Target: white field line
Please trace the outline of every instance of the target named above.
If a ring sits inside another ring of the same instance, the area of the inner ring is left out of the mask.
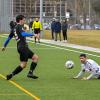
[[[37,49],[44,50],[57,50],[57,48],[33,48],[35,49],[39,50]],[[7,47],[5,48],[12,49],[16,49],[18,47]],[[0,48],[2,48],[1,46]],[[32,49],[32,48],[31,47],[31,49]]]
[[[41,43],[38,45],[42,45],[55,48],[58,49],[69,51],[81,54],[82,53],[84,53],[91,56],[98,57],[100,58],[100,56],[88,53],[79,51],[69,49],[60,47],[50,45]],[[29,41],[27,42],[33,43],[35,42]]]
[[[11,48],[16,49],[16,47],[5,47],[7,48]],[[4,48],[2,47],[0,47],[0,48]]]
[[[0,96],[22,96],[27,94],[23,94],[13,93],[0,93]]]
[[[84,53],[88,55],[100,58],[100,56],[97,55],[84,52],[83,52],[76,50],[69,49],[56,46],[45,44],[43,43],[38,44],[41,45],[42,45],[55,48],[63,50],[70,51],[76,53],[80,53],[78,54]],[[33,43],[35,42],[29,41],[27,42]],[[3,37],[5,37],[4,35]],[[1,37],[2,37],[2,36],[1,35]]]

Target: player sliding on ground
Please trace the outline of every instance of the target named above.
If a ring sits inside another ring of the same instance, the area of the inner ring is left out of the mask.
[[[34,71],[37,65],[38,60],[38,56],[35,54],[30,50],[26,41],[26,36],[31,36],[33,35],[26,32],[23,30],[23,26],[25,22],[25,17],[22,15],[18,15],[16,18],[17,25],[16,26],[16,33],[18,37],[17,44],[17,50],[20,56],[20,63],[18,67],[13,71],[12,72],[12,73],[6,76],[8,81],[10,78],[11,80],[11,78],[22,71],[26,66],[29,58],[32,59],[32,64],[31,62],[30,70],[27,76],[27,77],[35,79],[39,78],[37,76],[33,75],[33,71]]]
[[[81,70],[79,74],[75,77],[73,78],[76,79],[81,78],[85,72],[89,72],[91,74],[87,77],[83,77],[82,80],[89,80],[94,77],[97,77],[95,78],[100,79],[100,67],[94,60],[88,59],[87,60],[86,54],[81,54],[80,56],[80,60],[82,64],[81,65]]]

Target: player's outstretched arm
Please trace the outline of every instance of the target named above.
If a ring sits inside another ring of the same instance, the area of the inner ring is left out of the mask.
[[[2,51],[5,51],[6,47],[11,39],[9,36],[5,41],[3,45]]]
[[[95,76],[95,73],[91,73],[86,79],[87,80],[89,80]]]
[[[73,79],[76,79],[81,78],[84,74],[85,70],[81,70],[77,76],[73,77]]]
[[[26,32],[22,32],[21,35],[25,37],[29,37],[33,36],[33,34]]]

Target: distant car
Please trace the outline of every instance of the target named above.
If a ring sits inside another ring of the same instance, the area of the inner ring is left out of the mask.
[[[85,25],[87,26],[82,25],[81,28],[81,29],[85,29],[90,30],[93,28],[89,25]]]
[[[50,30],[51,29],[50,24],[46,23],[43,23],[43,29],[48,30]]]
[[[100,24],[94,24],[94,28],[97,30],[100,30]]]
[[[81,24],[72,24],[74,25],[70,25],[70,29],[81,29]]]

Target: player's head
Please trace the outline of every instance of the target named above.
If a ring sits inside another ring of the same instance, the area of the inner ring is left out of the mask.
[[[39,20],[39,18],[36,18],[37,23]]]
[[[54,20],[57,22],[59,22],[59,19]]]
[[[55,21],[56,19],[57,18],[53,18],[52,21]]]
[[[64,24],[66,21],[66,19],[63,19]]]
[[[24,15],[18,15],[16,18],[16,22],[21,24],[22,26],[25,22],[25,18]]]
[[[80,54],[80,59],[81,63],[85,63],[87,58],[86,54]]]

